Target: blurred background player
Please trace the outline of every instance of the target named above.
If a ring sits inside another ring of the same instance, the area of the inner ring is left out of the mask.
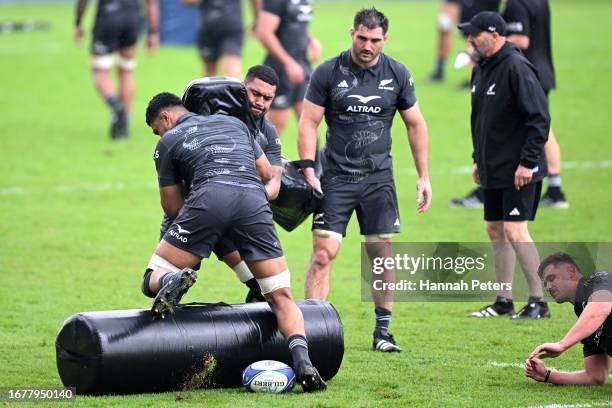
[[[200,9],[201,13],[198,32],[198,50],[204,65],[204,76],[209,77],[219,75],[218,64],[221,63],[220,74],[236,78],[242,78],[242,68],[241,64],[244,35],[244,22],[241,0],[183,0],[184,4],[192,6],[197,5]],[[250,0],[256,21],[261,0]]]
[[[273,68],[279,76],[280,82],[268,117],[275,127],[279,135],[283,134],[289,114],[289,108],[293,109],[298,120],[301,116],[303,101],[311,71],[308,55],[313,62],[320,58],[321,50],[320,43],[308,32],[308,27],[313,15],[312,0],[263,0],[262,8],[258,16],[256,30],[256,35],[268,52],[264,64]]]
[[[298,149],[306,181],[316,190],[324,193],[320,206],[314,213],[312,224],[313,249],[305,284],[305,298],[327,299],[330,290],[332,265],[339,251],[350,217],[356,212],[369,258],[389,257],[393,235],[401,230],[391,154],[391,127],[395,113],[399,112],[407,132],[417,172],[417,210],[424,213],[429,207],[432,194],[428,173],[428,129],[416,99],[413,77],[406,67],[382,52],[388,37],[389,20],[382,12],[372,8],[359,11],[355,16],[350,33],[352,44],[350,49],[319,65],[313,73],[304,102],[304,110],[299,122]],[[372,291],[375,307],[375,326],[373,334],[373,350],[384,352],[398,352],[402,350],[388,330],[392,317],[393,295],[379,291]],[[317,179],[314,168],[317,131],[324,116],[328,127],[325,147],[322,153],[323,173],[321,180]],[[388,269],[385,273],[392,274],[394,270]]]
[[[527,58],[536,68],[538,72],[538,77],[547,96],[547,102],[550,90],[555,88],[556,82],[552,57],[550,11],[548,0],[508,0],[503,15],[508,24],[508,40],[516,44],[523,52]],[[545,146],[548,168],[548,188],[540,201],[540,205],[560,209],[570,208],[561,187],[561,155],[559,146],[551,128],[548,141]],[[481,188],[475,188],[463,198],[450,199],[451,206],[459,207],[482,208],[483,199]]]
[[[556,84],[552,55],[551,36],[551,24],[550,9],[548,0],[507,0],[503,16],[508,25],[508,40],[516,44],[523,52],[529,61],[536,67],[540,81],[548,98],[550,90],[554,89]],[[540,202],[541,205],[556,208],[570,208],[561,187],[561,154],[559,145],[551,128],[548,141],[545,147],[548,165],[548,187]]]
[[[453,39],[453,31],[458,21],[463,23],[468,21],[480,11],[498,11],[501,0],[443,0],[438,17],[438,32],[437,55],[436,66],[434,71],[430,76],[429,80],[432,82],[440,82],[444,80],[444,71],[447,59],[452,51]]]
[[[610,364],[610,357],[612,357],[612,273],[605,271],[596,272],[585,278],[574,260],[566,253],[556,253],[547,257],[540,265],[538,273],[548,291],[557,303],[569,302],[574,305],[574,311],[578,319],[574,325],[559,342],[541,344],[534,349],[525,363],[525,375],[537,381],[558,384],[602,385],[608,383]],[[557,357],[579,342],[583,342],[583,358],[584,370],[571,372],[556,371],[546,367],[541,359]]]
[[[112,119],[110,134],[113,139],[129,137],[129,115],[132,109],[135,89],[133,71],[136,65],[136,46],[141,27],[140,0],[99,0],[92,35],[91,52],[91,64],[96,88],[111,109]],[[154,53],[159,45],[159,12],[157,0],[145,0],[148,23],[147,48],[150,53]],[[82,19],[89,0],[77,0],[74,36],[78,46],[82,43],[83,36]],[[116,63],[119,80],[119,92],[115,87],[111,75],[111,70]]]

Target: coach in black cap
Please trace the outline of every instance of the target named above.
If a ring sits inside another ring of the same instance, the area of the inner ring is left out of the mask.
[[[521,265],[529,287],[529,298],[526,306],[515,314],[511,290],[498,291],[496,302],[469,316],[475,317],[493,317],[507,315],[515,319],[536,319],[550,316],[537,273],[539,262],[538,252],[528,231],[528,221],[534,220],[541,192],[541,180],[546,174],[546,162],[544,150],[550,127],[550,121],[545,94],[537,76],[534,66],[525,58],[516,45],[506,41],[506,24],[502,17],[494,12],[481,12],[473,17],[470,21],[459,25],[473,49],[472,56],[477,63],[471,78],[472,107],[471,122],[473,149],[473,180],[482,186],[484,194],[484,216],[487,232],[493,245],[497,282],[511,284],[517,257]]]

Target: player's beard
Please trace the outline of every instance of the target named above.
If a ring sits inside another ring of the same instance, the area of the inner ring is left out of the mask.
[[[472,50],[471,55],[474,60],[474,61],[478,62],[483,60],[487,57],[488,49],[489,51],[490,42],[487,40],[483,40],[481,43],[477,44],[475,43],[471,44],[473,49]]]
[[[369,51],[366,55],[362,54],[365,50],[359,50],[354,47],[353,47],[352,51],[357,60],[362,64],[366,65],[377,59],[380,54],[381,49],[377,52],[373,51]]]

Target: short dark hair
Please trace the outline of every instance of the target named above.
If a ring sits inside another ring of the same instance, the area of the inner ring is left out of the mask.
[[[580,268],[571,256],[566,253],[561,252],[557,252],[550,255],[543,260],[540,265],[538,269],[538,275],[542,280],[544,271],[548,266],[552,265],[557,266],[560,264],[569,264],[574,266],[578,272],[580,272]]]
[[[278,87],[279,83],[279,78],[276,72],[270,67],[266,65],[256,65],[249,68],[245,78],[245,83],[249,83],[255,79],[259,79],[273,86]]]
[[[150,101],[146,110],[145,119],[147,125],[151,127],[151,124],[157,117],[161,111],[165,108],[173,107],[178,106],[185,107],[184,103],[177,95],[167,92],[163,92],[154,96]]]
[[[354,18],[354,25],[353,23],[354,30],[358,30],[359,26],[362,25],[366,27],[371,30],[381,27],[384,35],[386,35],[389,25],[389,19],[382,13],[373,7],[368,9],[363,9],[358,12],[357,13]]]

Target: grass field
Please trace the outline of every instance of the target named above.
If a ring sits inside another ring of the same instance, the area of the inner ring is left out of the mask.
[[[148,307],[151,302],[139,292],[142,271],[157,241],[161,213],[151,157],[157,139],[144,124],[144,109],[151,95],[165,89],[179,94],[187,82],[200,75],[201,68],[194,49],[163,47],[155,57],[141,53],[137,75],[138,90],[130,140],[112,143],[108,137],[109,112],[94,91],[88,67],[87,48],[77,49],[72,42],[73,4],[0,5],[0,20],[40,19],[52,22],[51,32],[0,35],[0,155],[0,291],[0,387],[62,386],[56,369],[54,344],[57,331],[67,317],[77,312]],[[250,395],[240,390],[201,390],[182,395],[186,398],[176,403],[176,393],[112,397],[77,397],[77,406],[156,406],[185,405],[243,407],[254,406],[364,407],[385,406],[536,406],[554,404],[610,405],[612,388],[555,387],[526,379],[518,366],[537,343],[560,339],[574,320],[571,305],[553,306],[551,320],[516,323],[504,319],[477,321],[464,318],[481,303],[397,303],[391,330],[406,351],[393,356],[370,352],[373,305],[360,301],[359,238],[356,222],[352,222],[333,272],[331,300],[343,317],[346,351],[342,367],[325,393],[310,396],[297,392],[283,396]],[[612,88],[612,44],[608,28],[612,5],[608,0],[552,0],[554,49],[559,89],[551,95],[553,125],[567,163],[562,178],[572,207],[568,210],[542,209],[530,230],[537,241],[611,241],[612,133],[609,126]],[[427,214],[416,214],[414,195],[415,176],[403,125],[395,123],[393,152],[403,227],[397,241],[486,241],[481,211],[448,208],[448,198],[463,194],[472,186],[465,168],[470,159],[469,96],[456,87],[466,74],[449,68],[446,84],[430,86],[424,82],[434,62],[435,24],[438,1],[413,2],[375,2],[391,18],[390,39],[384,50],[410,68],[416,80],[417,95],[430,129],[430,169],[435,201]],[[348,30],[355,10],[372,2],[316,2],[312,31],[321,41],[326,59],[349,47]],[[197,285],[188,294],[185,301],[240,302],[245,292],[225,266],[213,260],[206,262]],[[306,224],[293,233],[279,232],[292,273],[294,294],[300,299],[310,250],[310,231]],[[573,370],[581,368],[581,347],[575,347],[550,364],[558,369]],[[284,155],[296,159],[295,124],[292,120],[283,138]],[[246,45],[245,66],[261,62],[264,51],[251,38]],[[90,4],[88,28],[94,11]]]

